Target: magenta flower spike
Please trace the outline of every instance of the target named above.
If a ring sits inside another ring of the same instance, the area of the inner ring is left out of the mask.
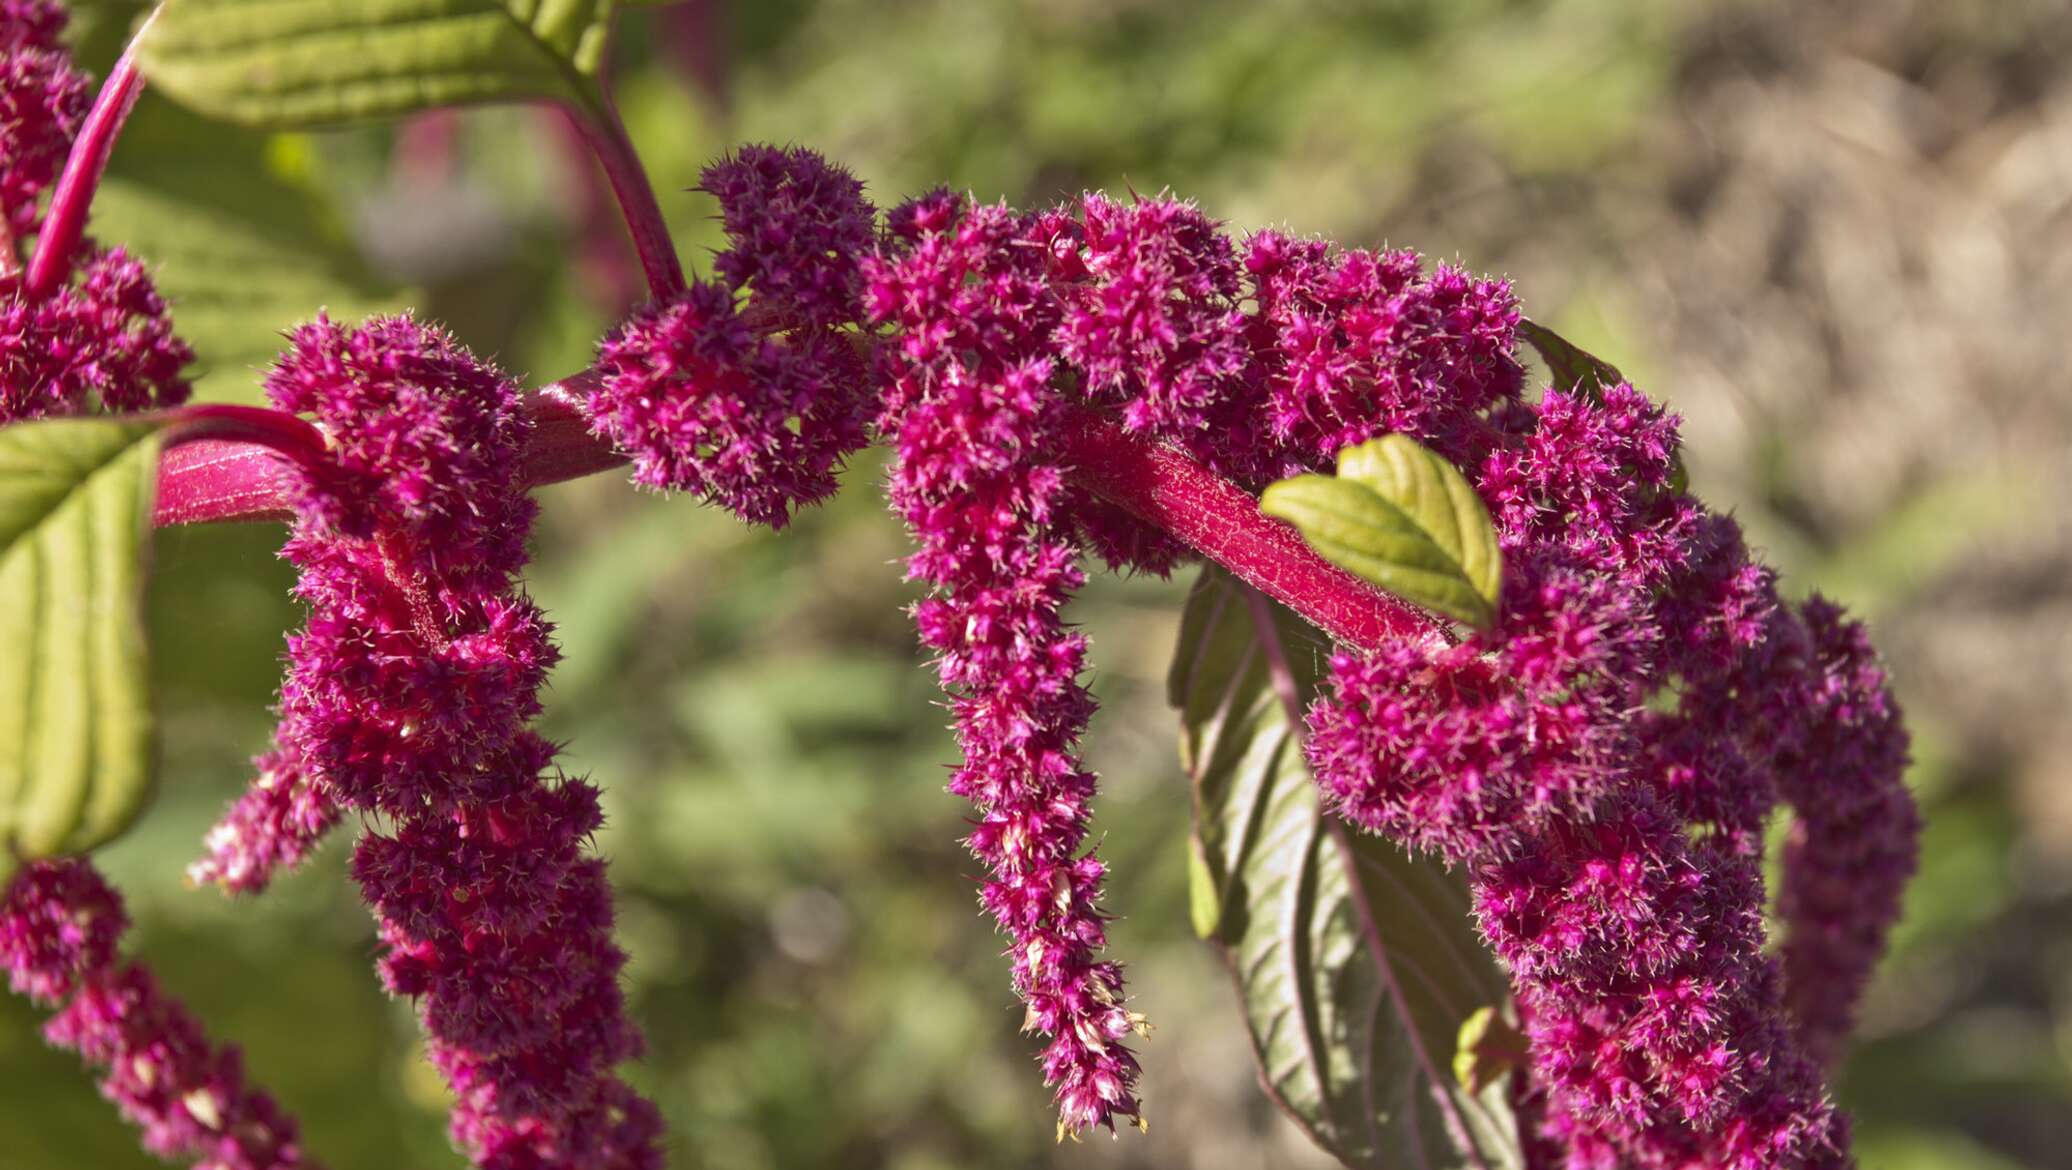
[[[1055,1089],[1061,1134],[1142,1117],[1134,1089],[1138,1065],[1123,1040],[1146,1025],[1126,1006],[1121,966],[1102,957],[1106,916],[1097,907],[1106,866],[1084,844],[1096,780],[1079,762],[1076,746],[1095,705],[1081,682],[1087,640],[1063,623],[1061,608],[1083,579],[1077,549],[1057,510],[1066,489],[1056,454],[1065,403],[1050,384],[1054,367],[1042,349],[1061,312],[1045,286],[1046,253],[1028,246],[1033,220],[938,191],[893,211],[891,244],[866,265],[870,312],[902,335],[885,357],[886,407],[879,425],[897,444],[889,494],[918,543],[907,572],[934,587],[914,615],[955,713],[964,759],[949,787],[974,804],[978,817],[966,844],[989,870],[980,899],[1009,937],[1014,986],[1027,1004],[1025,1028],[1051,1037],[1042,1059],[1046,1082]]]
[[[262,763],[262,781],[212,839],[203,874],[236,886],[299,854],[342,807],[369,821],[351,868],[380,924],[382,978],[391,992],[417,1002],[431,1057],[455,1092],[452,1137],[477,1165],[498,1170],[658,1168],[659,1115],[612,1071],[642,1049],[617,981],[626,957],[611,939],[612,900],[603,865],[586,847],[602,820],[595,788],[554,769],[555,748],[528,728],[555,652],[546,621],[516,583],[534,510],[518,473],[527,424],[514,384],[436,331],[404,318],[381,318],[352,329],[321,319],[298,330],[267,383],[276,407],[310,415],[329,436],[331,460],[320,472],[294,471],[297,521],[284,555],[302,570],[297,592],[312,608],[306,628],[290,640],[276,751]]]
[[[0,960],[15,991],[56,1012],[43,1031],[51,1045],[72,1050],[100,1073],[99,1091],[141,1132],[143,1148],[163,1158],[190,1163],[198,1170],[290,1170],[316,1167],[300,1150],[297,1124],[266,1094],[247,1085],[238,1049],[211,1047],[199,1023],[138,964],[122,962],[117,951],[128,922],[120,897],[86,860],[72,859],[29,863],[16,873],[0,904]]]

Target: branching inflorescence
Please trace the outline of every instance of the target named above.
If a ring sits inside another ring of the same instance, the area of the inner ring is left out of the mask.
[[[0,960],[15,991],[56,1012],[43,1031],[52,1045],[73,1050],[100,1074],[100,1091],[140,1130],[146,1150],[208,1170],[280,1170],[311,1165],[300,1151],[297,1125],[265,1093],[247,1086],[238,1049],[211,1046],[198,1021],[140,964],[121,960],[117,949],[129,922],[120,897],[85,859],[24,864],[0,893]],[[40,196],[58,171],[86,109],[87,82],[58,47],[64,11],[45,0],[0,0],[0,425],[47,416],[130,412],[178,404],[189,392],[181,373],[193,354],[171,331],[165,307],[139,262],[119,251],[85,247],[65,259],[69,280],[41,296],[24,287],[18,242],[41,225]]]
[[[313,416],[331,439],[328,463],[296,471],[297,521],[284,555],[302,571],[297,593],[311,606],[308,625],[290,641],[275,752],[262,761],[260,783],[214,834],[204,873],[247,888],[300,853],[333,817],[329,801],[368,820],[351,870],[380,923],[383,980],[394,994],[417,1000],[434,1062],[456,1093],[452,1135],[480,1166],[502,1169],[659,1166],[658,1114],[612,1073],[642,1046],[624,1011],[605,865],[585,848],[602,819],[594,787],[554,770],[555,747],[528,728],[554,651],[545,618],[515,585],[535,507],[517,477],[525,428],[515,385],[432,330],[402,317],[348,329],[322,319],[297,331],[267,385],[278,408]]]
[[[1815,1059],[1830,1056],[1910,870],[1913,812],[1899,781],[1905,742],[1861,638],[1824,603],[1785,607],[1733,527],[1675,486],[1676,422],[1628,384],[1558,386],[1527,402],[1510,289],[1398,252],[1343,251],[1266,232],[1235,248],[1195,208],[1162,198],[1024,214],[938,192],[892,211],[879,253],[866,263],[868,324],[892,330],[878,353],[885,389],[879,426],[897,453],[890,495],[920,544],[909,571],[937,590],[915,613],[953,702],[966,759],[951,784],[980,814],[969,843],[991,872],[984,900],[1007,933],[1030,1024],[1054,1037],[1044,1059],[1068,1129],[1137,1114],[1119,966],[1101,958],[1100,863],[1082,848],[1094,782],[1074,752],[1094,704],[1080,682],[1086,644],[1060,616],[1089,550],[1120,566],[1165,572],[1187,549],[1075,488],[1059,435],[1074,404],[1115,411],[1124,428],[1179,447],[1242,483],[1321,466],[1340,448],[1385,433],[1408,433],[1470,470],[1498,525],[1509,566],[1499,625],[1455,643],[1437,624],[1336,659],[1333,692],[1312,712],[1310,756],[1327,798],[1348,819],[1470,868],[1483,930],[1516,977],[1547,1128],[1573,1166],[1818,1166],[1847,1162],[1847,1129],[1826,1099]],[[1780,793],[1804,811],[1787,866],[1785,971],[1763,953],[1761,832]]]
[[[1364,251],[1265,231],[1236,242],[1191,203],[1096,195],[1032,213],[935,190],[878,217],[854,177],[809,151],[750,146],[704,173],[730,240],[709,282],[669,280],[607,338],[570,398],[646,487],[687,491],[772,528],[835,491],[841,462],[876,435],[894,449],[888,496],[917,543],[907,573],[931,589],[912,614],[952,707],[963,757],[948,786],[974,806],[967,846],[987,870],[980,899],[1000,928],[1065,1133],[1142,1119],[1130,1036],[1148,1031],[1106,949],[1105,865],[1086,844],[1097,782],[1078,748],[1097,704],[1083,681],[1089,644],[1063,616],[1088,557],[1161,576],[1208,546],[1088,464],[1148,443],[1254,513],[1248,494],[1382,434],[1408,434],[1466,472],[1494,524],[1506,562],[1495,622],[1468,632],[1402,606],[1341,647],[1308,721],[1307,760],[1332,813],[1467,871],[1482,934],[1510,970],[1532,1066],[1516,1074],[1535,1162],[1581,1170],[1848,1166],[1848,1126],[1823,1089],[1911,872],[1918,821],[1902,782],[1907,738],[1865,633],[1824,599],[1788,605],[1729,519],[1710,513],[1680,485],[1676,420],[1622,380],[1590,376],[1527,398],[1512,289],[1404,251]],[[297,330],[266,383],[281,427],[307,431],[262,493],[295,516],[286,550],[310,617],[289,643],[276,740],[189,876],[255,893],[353,812],[364,826],[351,869],[378,921],[384,984],[417,1004],[434,1062],[454,1090],[453,1139],[480,1166],[504,1169],[659,1167],[659,1114],[615,1073],[642,1045],[625,1015],[594,787],[561,774],[532,724],[555,652],[546,618],[522,592],[534,417],[512,380],[407,316],[344,326],[321,317]],[[141,265],[120,251],[82,245],[47,292],[24,284],[20,249],[85,111],[85,84],[56,45],[62,14],[45,0],[0,0],[0,421],[179,404],[189,359]],[[116,963],[121,903],[83,861],[34,861],[8,887],[0,949],[17,991],[61,1010],[47,1034],[108,1071],[104,1085],[158,1152],[224,1168],[302,1165],[293,1126],[139,969]],[[1763,834],[1780,799],[1798,811],[1783,861],[1781,957],[1765,953]]]

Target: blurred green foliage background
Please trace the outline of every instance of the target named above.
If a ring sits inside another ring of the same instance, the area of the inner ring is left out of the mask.
[[[803,142],[855,167],[883,205],[941,182],[1024,203],[1095,188],[1185,193],[1240,229],[1276,224],[1365,244],[1389,241],[1514,277],[1527,305],[1683,412],[1695,485],[1741,517],[1796,591],[1821,588],[1871,616],[1913,717],[1928,832],[1923,872],[1837,1094],[1856,1115],[1863,1165],[1884,1170],[2062,1167],[2072,1136],[2072,522],[2050,502],[2072,487],[2072,385],[2061,350],[2072,281],[2072,13],[2059,0],[1169,0],[706,0],[627,15],[614,62],[621,105],[694,267],[718,240],[696,170],[737,141]],[[532,587],[557,621],[567,658],[550,691],[550,731],[606,790],[632,1001],[652,1047],[635,1076],[669,1114],[675,1167],[1259,1167],[1321,1164],[1257,1092],[1226,975],[1185,925],[1185,792],[1160,691],[1183,584],[1102,579],[1075,610],[1094,637],[1101,717],[1088,749],[1106,784],[1099,826],[1113,870],[1114,946],[1158,1032],[1143,1048],[1151,1134],[1054,1148],[1049,1111],[958,839],[962,806],[940,790],[954,748],[904,614],[903,537],[882,506],[876,457],[858,460],[839,499],[776,536],[606,478],[549,489]],[[151,259],[202,357],[205,396],[249,399],[280,330],[326,305],[336,316],[414,304],[533,381],[577,370],[626,297],[624,252],[566,135],[540,110],[494,109],[380,129],[263,137],[208,124],[147,96],[97,209],[95,232]],[[309,1147],[336,1170],[457,1165],[408,1011],[377,991],[369,920],[342,874],[343,842],[262,899],[235,904],[178,877],[265,738],[282,631],[297,621],[271,526],[165,532],[152,604],[167,731],[163,795],[142,828],[105,855],[137,914],[139,950],[305,1121]],[[41,1048],[30,1009],[0,1002],[0,1170],[146,1166],[74,1061]],[[136,3],[85,7],[80,51],[103,70]]]

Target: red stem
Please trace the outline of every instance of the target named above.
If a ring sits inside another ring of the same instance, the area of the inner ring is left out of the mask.
[[[1338,641],[1371,650],[1387,638],[1428,634],[1435,628],[1431,618],[1327,561],[1310,548],[1293,527],[1262,514],[1254,497],[1175,449],[1126,434],[1116,423],[1089,409],[1075,408],[1065,443],[1073,482],[1176,537],[1266,595],[1291,608]]]
[[[154,7],[106,79],[75,140],[41,226],[23,288],[30,300],[46,297],[63,283],[71,269],[71,258],[83,235],[89,208],[120,131],[144,88],[144,79],[136,64],[137,46],[158,14]]]
[[[1117,424],[1090,409],[1074,409],[1065,445],[1074,483],[1174,535],[1248,584],[1294,610],[1340,642],[1371,649],[1390,637],[1430,633],[1434,623],[1420,612],[1320,558],[1290,526],[1263,515],[1252,496],[1175,450],[1126,434]],[[313,426],[280,412],[247,407],[201,406],[182,411],[163,458],[156,521],[160,525],[283,518],[290,508],[287,485],[278,475],[283,457],[315,467],[322,460],[323,439]],[[523,477],[530,487],[565,481],[622,466],[626,459],[590,432],[577,404],[596,374],[587,370],[527,398],[533,425],[524,456]]]
[[[597,108],[570,107],[567,111],[590,145],[607,176],[628,227],[654,299],[664,301],[685,291],[685,279],[674,245],[649,178],[632,145],[608,92]]]
[[[270,409],[222,404],[209,404],[183,408],[173,414],[161,457],[154,522],[161,526],[227,520],[291,519],[287,483],[279,476],[285,461],[315,468],[324,466],[326,442],[316,427],[294,416]]]
[[[615,214],[609,185],[593,155],[589,134],[579,118],[556,107],[541,111],[558,149],[564,153],[568,164],[561,168],[563,211],[574,233],[575,265],[599,307],[616,320],[641,301],[642,274],[635,269],[639,258],[619,215]]]

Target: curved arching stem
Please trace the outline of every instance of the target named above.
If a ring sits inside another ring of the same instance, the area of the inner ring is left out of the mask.
[[[668,300],[683,292],[686,286],[684,273],[649,177],[634,148],[608,92],[596,107],[563,107],[596,156],[613,190],[641,263],[653,299]]]
[[[1074,408],[1065,442],[1071,482],[1181,540],[1342,643],[1370,650],[1388,638],[1430,632],[1433,622],[1419,611],[1331,564],[1306,545],[1295,529],[1262,513],[1253,497],[1177,450],[1125,433],[1119,424],[1092,409]],[[156,518],[158,525],[281,519],[290,513],[289,485],[280,475],[283,458],[321,463],[323,437],[307,423],[280,412],[248,407],[202,406],[181,411],[162,460]],[[552,484],[622,467],[627,459],[591,432],[577,403],[597,374],[585,370],[526,398],[533,425],[523,456],[523,477],[529,486]]]
[[[24,280],[24,292],[33,299],[47,296],[64,282],[71,269],[72,257],[83,236],[90,205],[121,130],[143,90],[145,81],[136,64],[137,47],[158,15],[156,7],[146,17],[103,84],[75,140],[38,233],[37,243]]]

